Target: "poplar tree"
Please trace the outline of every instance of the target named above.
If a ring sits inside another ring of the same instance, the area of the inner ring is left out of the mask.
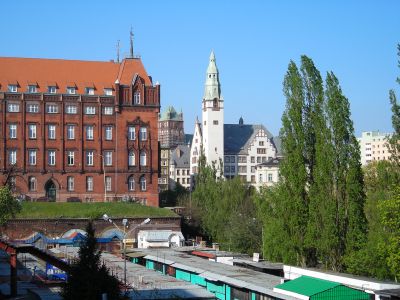
[[[388,139],[389,145],[389,149],[391,156],[391,161],[396,164],[397,167],[400,168],[400,106],[397,102],[397,99],[395,91],[393,89],[389,91],[389,95],[392,113],[392,124],[394,131],[392,136]],[[398,44],[398,54],[399,58],[398,65],[400,69],[400,44]],[[400,85],[400,77],[398,77],[397,81]]]

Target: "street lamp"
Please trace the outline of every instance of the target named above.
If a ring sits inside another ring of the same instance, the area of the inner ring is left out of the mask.
[[[126,259],[126,237],[132,232],[139,227],[143,225],[148,224],[151,220],[150,218],[146,218],[144,221],[127,231],[125,229],[129,227],[128,222],[128,220],[124,218],[122,222],[124,228],[123,233],[124,231],[123,242],[123,249],[124,269],[124,280],[125,292],[127,288],[127,282],[126,277],[127,279],[126,272],[127,274]],[[106,214],[105,213],[102,217],[104,221],[107,221],[113,224],[117,229],[121,231],[120,227]]]

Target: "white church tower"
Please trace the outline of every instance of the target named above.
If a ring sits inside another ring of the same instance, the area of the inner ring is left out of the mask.
[[[219,75],[213,50],[210,55],[210,61],[207,70],[204,93],[202,105],[203,147],[207,162],[211,166],[213,162],[218,169],[220,166],[220,160],[223,164],[224,152],[224,102],[221,93],[221,89],[219,79]]]

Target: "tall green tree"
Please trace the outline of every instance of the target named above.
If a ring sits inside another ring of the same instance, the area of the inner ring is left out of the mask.
[[[394,131],[392,136],[388,139],[389,145],[389,150],[391,154],[391,161],[397,165],[400,169],[400,106],[397,102],[396,94],[393,89],[389,91],[389,95],[392,113],[392,124]],[[398,63],[400,69],[400,44],[398,44],[398,54],[399,58]],[[397,81],[400,85],[400,77],[397,77]]]
[[[68,280],[63,289],[61,294],[64,299],[72,300],[79,299],[96,300],[101,299],[103,293],[107,293],[107,299],[121,299],[118,279],[110,275],[108,270],[105,265],[100,263],[101,252],[98,248],[95,236],[95,231],[91,222],[89,222],[86,228],[87,235],[79,250],[79,258],[76,264],[72,265]]]
[[[16,199],[13,195],[9,187],[5,186],[0,188],[0,225],[2,225],[6,223],[10,218],[14,218],[17,213],[21,211],[21,205]]]

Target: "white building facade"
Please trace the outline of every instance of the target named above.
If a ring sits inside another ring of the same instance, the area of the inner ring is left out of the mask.
[[[387,133],[381,133],[378,131],[370,131],[366,132],[362,132],[361,138],[357,138],[360,146],[361,160],[361,164],[364,166],[373,161],[388,160],[390,159],[391,154],[390,154],[387,141],[391,134]]]

